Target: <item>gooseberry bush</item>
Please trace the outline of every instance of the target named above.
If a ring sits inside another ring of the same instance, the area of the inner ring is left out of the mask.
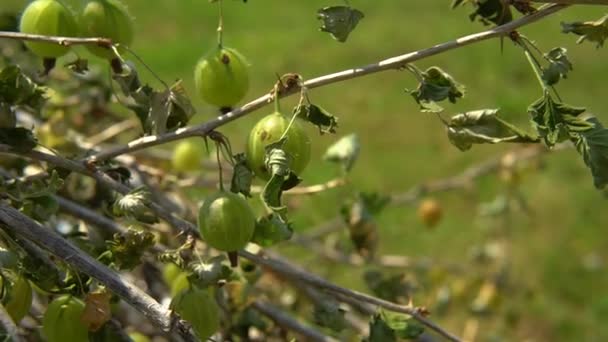
[[[217,44],[208,47],[192,70],[194,89],[187,89],[181,81],[165,84],[130,46],[137,38],[138,24],[126,4],[118,0],[86,0],[76,9],[59,0],[32,0],[18,13],[2,15],[0,34],[0,287],[2,335],[8,340],[91,341],[210,340],[214,341],[285,340],[320,341],[351,340],[380,341],[462,339],[434,321],[463,290],[437,281],[427,285],[438,295],[430,308],[415,304],[430,301],[413,294],[415,282],[397,269],[415,268],[415,277],[428,278],[429,266],[424,263],[413,265],[407,257],[381,255],[377,245],[381,239],[376,218],[388,206],[403,203],[418,204],[418,217],[429,229],[437,226],[445,214],[433,193],[465,188],[477,178],[495,172],[515,189],[521,169],[530,168],[543,153],[574,147],[589,170],[589,180],[602,192],[608,184],[608,129],[584,108],[568,104],[556,87],[574,70],[564,47],[543,51],[521,28],[580,2],[511,0],[454,0],[451,7],[467,6],[473,11],[469,18],[486,26],[483,32],[375,63],[307,80],[298,71],[278,76],[266,94],[248,103],[252,65],[239,47],[224,45],[223,0],[200,2],[201,10],[218,10]],[[421,110],[442,121],[450,143],[464,152],[479,144],[526,144],[525,148],[471,168],[459,175],[417,187],[398,196],[351,190],[335,209],[337,218],[305,235],[292,217],[297,208],[289,199],[345,186],[360,154],[359,137],[340,131],[338,118],[316,103],[308,90],[388,70],[400,70],[411,74],[418,85],[406,92]],[[532,127],[520,127],[503,118],[497,108],[474,109],[448,117],[446,107],[465,96],[465,87],[439,65],[421,69],[412,62],[488,39],[498,39],[521,50],[522,62],[530,64],[530,75],[539,81],[538,99],[527,108]],[[352,267],[371,266],[362,279],[372,294],[365,294],[332,283],[283,258],[274,247],[286,244],[304,245],[315,256]],[[347,1],[304,15],[317,16],[323,33],[317,39],[332,39],[348,50],[348,37],[365,28],[365,14]],[[476,257],[493,271],[470,281],[478,285],[470,301],[470,312],[485,315],[495,303],[506,261],[496,249],[477,250]],[[561,31],[600,48],[608,36],[608,16],[562,24]],[[244,134],[245,146],[238,146],[218,129],[259,109],[269,112]],[[337,165],[339,176],[320,184],[309,184],[300,176],[319,157]],[[200,124],[188,123],[196,112],[188,93],[216,108],[218,116]],[[514,198],[500,198],[484,207],[485,216],[495,216],[507,210]],[[319,136],[340,135],[322,156],[314,156],[312,147]],[[73,48],[81,46],[107,62],[95,66]],[[343,229],[348,232],[348,240],[330,245],[323,238]],[[300,98],[294,108],[287,108],[280,99],[294,95]],[[141,82],[141,72],[158,79],[159,87]],[[171,150],[151,148],[175,142]],[[137,71],[132,59],[145,67]]]

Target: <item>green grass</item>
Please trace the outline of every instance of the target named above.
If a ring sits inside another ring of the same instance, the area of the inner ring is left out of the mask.
[[[608,279],[604,269],[589,271],[581,265],[584,257],[593,253],[606,262],[607,201],[593,188],[590,174],[575,151],[565,151],[546,157],[543,171],[526,175],[522,182],[522,191],[531,208],[531,217],[516,212],[508,233],[511,283],[518,293],[528,290],[531,296],[504,296],[503,305],[513,307],[521,318],[514,327],[488,319],[481,319],[480,336],[498,332],[507,340],[600,341],[608,338],[605,321],[608,316]],[[482,26],[467,20],[468,9],[449,10],[448,1],[351,1],[367,15],[346,44],[340,44],[317,30],[316,9],[336,2],[311,0],[304,1],[252,0],[245,6],[239,1],[226,1],[226,44],[237,48],[250,59],[252,87],[246,99],[252,99],[270,90],[278,74],[297,72],[308,78],[369,63],[429,46],[481,30]],[[358,132],[362,143],[362,157],[352,173],[352,188],[389,193],[400,192],[421,181],[448,176],[483,158],[506,150],[510,146],[475,146],[471,152],[462,153],[450,145],[441,124],[432,116],[421,112],[405,90],[417,86],[409,73],[390,71],[311,91],[314,101],[340,117],[339,134]],[[522,52],[505,39],[502,51],[499,40],[491,40],[420,61],[417,67],[440,66],[467,86],[467,96],[456,105],[446,105],[447,113],[483,108],[501,108],[505,117],[528,128],[527,106],[542,94]],[[215,42],[216,8],[205,1],[133,0],[127,2],[136,19],[136,40],[132,48],[165,80],[183,79],[190,94],[194,94],[192,75],[194,64]],[[426,230],[418,221],[412,207],[389,208],[379,219],[382,252],[415,256],[429,256],[437,260],[467,263],[470,248],[489,239],[492,234],[475,222],[477,203],[491,200],[505,188],[495,177],[490,177],[470,191],[438,196],[445,206],[445,219],[435,231]],[[520,31],[546,51],[557,46],[567,47],[575,69],[557,89],[567,103],[585,106],[603,121],[608,122],[608,104],[604,77],[608,74],[607,51],[588,44],[576,45],[574,36],[560,34],[559,22],[596,19],[605,13],[596,7],[569,9]],[[317,197],[301,199],[302,211],[294,217],[299,231],[337,214],[340,195],[349,190],[337,190]],[[334,177],[336,170],[320,161],[321,153],[336,137],[328,135],[318,136],[312,128],[314,161],[304,175],[307,185]],[[222,129],[237,148],[243,145],[249,127],[272,108],[265,108]],[[439,322],[460,335],[468,315],[466,306],[450,308],[449,314],[438,318]],[[331,271],[327,276],[336,282],[366,290],[357,278],[361,270]],[[214,117],[217,111],[195,99],[200,121]],[[296,247],[284,246],[284,252],[305,262],[312,259]],[[429,293],[419,293],[414,298],[418,304],[433,302]],[[21,8],[25,1],[4,0],[3,8]],[[156,81],[140,67],[140,72],[151,84]],[[289,109],[295,100],[289,99],[282,105]]]

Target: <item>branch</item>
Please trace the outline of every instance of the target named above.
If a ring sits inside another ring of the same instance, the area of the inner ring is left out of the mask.
[[[258,264],[264,265],[272,269],[274,268],[275,272],[282,273],[298,280],[304,280],[315,286],[328,290],[350,296],[358,300],[381,306],[390,310],[409,314],[431,329],[436,331],[443,336],[453,341],[460,341],[458,338],[450,334],[434,323],[418,313],[415,308],[407,307],[386,301],[354,291],[342,288],[304,271],[283,262],[275,261],[265,258],[244,251],[239,253],[244,257]],[[81,164],[61,157],[37,151],[31,151],[24,156],[29,158],[44,161],[67,169],[76,172],[93,177],[107,186],[112,189],[125,193],[131,190],[130,188],[113,180],[103,172],[98,171],[92,172]],[[149,207],[160,217],[177,229],[184,232],[189,232],[195,236],[199,236],[199,232],[196,226],[190,222],[173,216],[174,215],[157,204],[152,202]],[[8,146],[4,145],[0,145],[0,153],[5,152],[11,153],[12,149]],[[73,248],[79,253],[82,253],[70,244],[68,245]],[[31,239],[33,242],[38,240]],[[19,212],[16,213],[22,216]]]
[[[113,43],[111,39],[107,38],[87,38],[67,37],[51,36],[31,34],[15,32],[0,31],[0,38],[12,39],[24,41],[35,41],[52,43],[64,46],[81,45],[95,45],[109,49],[113,48]]]
[[[71,266],[103,283],[114,293],[131,305],[166,332],[176,329],[178,334],[187,341],[197,341],[196,337],[191,334],[188,326],[179,321],[173,326],[173,318],[170,312],[143,291],[121,278],[121,276],[80,250],[71,243],[6,204],[0,204],[0,221],[3,225],[3,229],[19,237],[30,240],[58,257]]]
[[[0,326],[2,330],[1,336],[2,334],[5,339],[8,338],[7,340],[13,342],[20,342],[24,341],[20,336],[18,332],[18,328],[6,310],[4,306],[0,302]]]
[[[520,27],[533,23],[569,6],[565,4],[554,4],[546,7],[536,12],[506,24],[478,33],[465,36],[455,40],[440,44],[424,49],[386,59],[379,62],[315,78],[304,82],[303,87],[310,89],[316,88],[388,70],[397,70],[403,68],[406,64],[448,51],[497,37],[502,37]],[[180,129],[160,135],[146,136],[132,141],[124,146],[118,146],[98,153],[87,158],[86,161],[93,162],[106,160],[124,154],[189,137],[204,136],[215,129],[250,113],[271,103],[273,98],[273,94],[269,93],[225,114],[220,116],[215,119],[199,125]],[[278,95],[284,97],[299,93],[298,88]]]
[[[277,259],[276,257],[272,259],[266,256],[262,256],[250,253],[246,251],[242,251],[238,253],[244,257],[275,272],[285,275],[298,281],[303,281],[318,288],[334,293],[352,298],[361,302],[367,303],[396,312],[407,314],[411,316],[425,326],[451,341],[462,341],[458,338],[425,317],[414,307],[401,305],[391,302],[356,291],[341,287],[325,280],[320,277],[305,271],[293,265]]]
[[[268,317],[279,326],[303,336],[307,341],[324,342],[337,342],[337,340],[321,333],[313,329],[302,324],[295,319],[269,303],[264,302],[257,300],[250,305],[257,311]]]
[[[553,4],[570,5],[608,5],[608,0],[513,0],[514,2],[523,3],[528,3],[532,2],[541,3]]]

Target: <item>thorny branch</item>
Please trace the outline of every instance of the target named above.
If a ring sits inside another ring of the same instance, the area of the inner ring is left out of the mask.
[[[292,317],[285,314],[285,312],[269,303],[257,300],[251,304],[252,308],[253,308],[271,319],[275,324],[305,337],[307,341],[322,342],[337,342],[337,340],[321,333],[302,324]]]
[[[187,341],[198,341],[192,334],[188,326],[179,321],[174,326],[172,314],[143,291],[124,280],[121,276],[100,263],[63,238],[24,215],[17,210],[5,204],[0,203],[0,223],[3,229],[14,235],[31,241],[55,255],[71,266],[105,284],[111,291],[131,305],[160,327],[164,331],[170,331],[175,328],[177,332]]]
[[[14,209],[4,204],[0,204],[0,221],[4,223],[4,229],[36,243],[63,259],[74,267],[102,281],[113,291],[166,330],[172,329],[171,315],[155,301],[140,290],[127,283],[116,274],[94,260],[63,239]],[[193,136],[204,136],[216,128],[246,115],[270,103],[273,95],[267,94],[233,111],[201,125],[181,129],[158,136],[148,136],[135,140],[124,146],[120,146],[101,151],[81,162],[77,162],[54,155],[38,151],[31,151],[25,157],[41,161],[92,177],[104,186],[124,194],[132,189],[116,181],[92,166],[91,162],[101,161],[154,146]],[[388,70],[398,70],[408,63],[489,39],[504,36],[518,28],[532,23],[565,8],[574,3],[597,4],[608,4],[608,1],[556,0],[554,1],[537,1],[554,3],[536,12],[504,25],[482,32],[465,36],[455,40],[384,60],[380,62],[311,79],[303,84],[306,88],[311,89]],[[452,341],[459,341],[459,338],[446,331],[425,317],[414,307],[400,305],[338,286],[275,257],[255,255],[247,252],[241,252],[242,256],[283,275],[335,294],[340,297],[408,314],[439,334]],[[113,48],[112,41],[102,38],[76,38],[39,36],[10,32],[0,32],[0,38],[5,38],[54,42],[61,45],[92,44]],[[198,232],[193,224],[175,216],[156,203],[152,203],[150,207],[156,214],[178,230],[197,234]],[[411,198],[429,191],[429,187],[393,199],[397,202],[409,202]],[[187,340],[193,340],[186,326],[178,322],[177,327],[180,334]],[[436,191],[453,187],[452,183],[434,184]],[[0,145],[0,152],[15,154],[8,146]],[[293,92],[283,92],[280,96],[290,96],[297,92],[296,88]],[[90,220],[95,217],[85,217]]]
[[[535,22],[569,6],[565,4],[552,4],[534,13],[500,26],[474,34],[469,35],[444,43],[435,46],[386,59],[379,62],[318,77],[304,82],[301,86],[312,89],[388,70],[398,70],[409,63],[472,44],[498,37],[503,37],[518,28]],[[269,93],[225,114],[220,116],[215,119],[199,125],[180,129],[160,135],[146,136],[132,141],[126,145],[114,147],[100,152],[87,158],[86,161],[93,162],[107,160],[120,155],[190,137],[204,136],[215,129],[250,113],[271,103],[274,95]],[[278,95],[284,97],[299,93],[299,88],[289,92],[284,92]]]

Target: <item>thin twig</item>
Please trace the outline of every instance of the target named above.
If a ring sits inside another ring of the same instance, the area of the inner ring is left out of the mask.
[[[0,38],[12,39],[24,41],[36,41],[52,43],[64,46],[81,45],[95,45],[109,49],[111,49],[113,45],[112,39],[107,38],[101,38],[97,37],[91,38],[64,37],[40,35],[17,32],[0,31]]]
[[[257,300],[251,304],[251,307],[269,318],[279,326],[303,336],[307,341],[322,342],[337,342],[337,340],[323,334],[318,331],[304,325],[292,317],[285,314],[285,312],[269,303]]]
[[[0,220],[3,224],[3,229],[19,237],[30,240],[58,257],[71,266],[103,283],[115,294],[131,305],[157,325],[164,331],[174,331],[187,341],[197,341],[196,337],[192,335],[188,327],[180,321],[174,319],[171,313],[147,294],[138,288],[124,280],[119,274],[111,270],[78,248],[49,229],[42,226],[17,210],[5,204],[0,204]]]
[[[122,133],[127,130],[135,128],[139,126],[139,121],[132,119],[128,119],[130,120],[125,120],[117,123],[105,129],[99,133],[87,139],[89,144],[94,145],[92,146],[98,145]]]
[[[500,26],[484,31],[459,38],[455,40],[440,44],[424,49],[386,59],[379,62],[322,76],[307,81],[302,85],[309,89],[316,88],[388,70],[397,70],[409,63],[472,44],[498,37],[502,37],[518,28],[537,21],[569,6],[565,4],[554,4],[546,7],[534,13]],[[195,126],[183,128],[160,135],[146,136],[135,140],[123,146],[118,146],[98,153],[85,159],[91,162],[107,160],[123,154],[129,153],[146,148],[194,136],[204,136],[215,129],[250,113],[271,103],[274,96],[271,92],[252,101],[239,108],[205,123]],[[298,89],[294,89],[290,92],[283,92],[278,96],[283,97],[299,93]]]
[[[250,253],[246,251],[242,251],[238,253],[244,257],[275,272],[297,279],[299,281],[303,281],[318,288],[334,293],[341,294],[359,301],[375,305],[375,306],[384,308],[391,311],[408,314],[425,326],[451,341],[462,341],[457,337],[448,332],[424,316],[414,307],[401,305],[391,302],[356,291],[341,287],[325,280],[320,277],[305,271],[295,266],[291,263],[287,263],[276,258],[278,257],[271,258]]]

